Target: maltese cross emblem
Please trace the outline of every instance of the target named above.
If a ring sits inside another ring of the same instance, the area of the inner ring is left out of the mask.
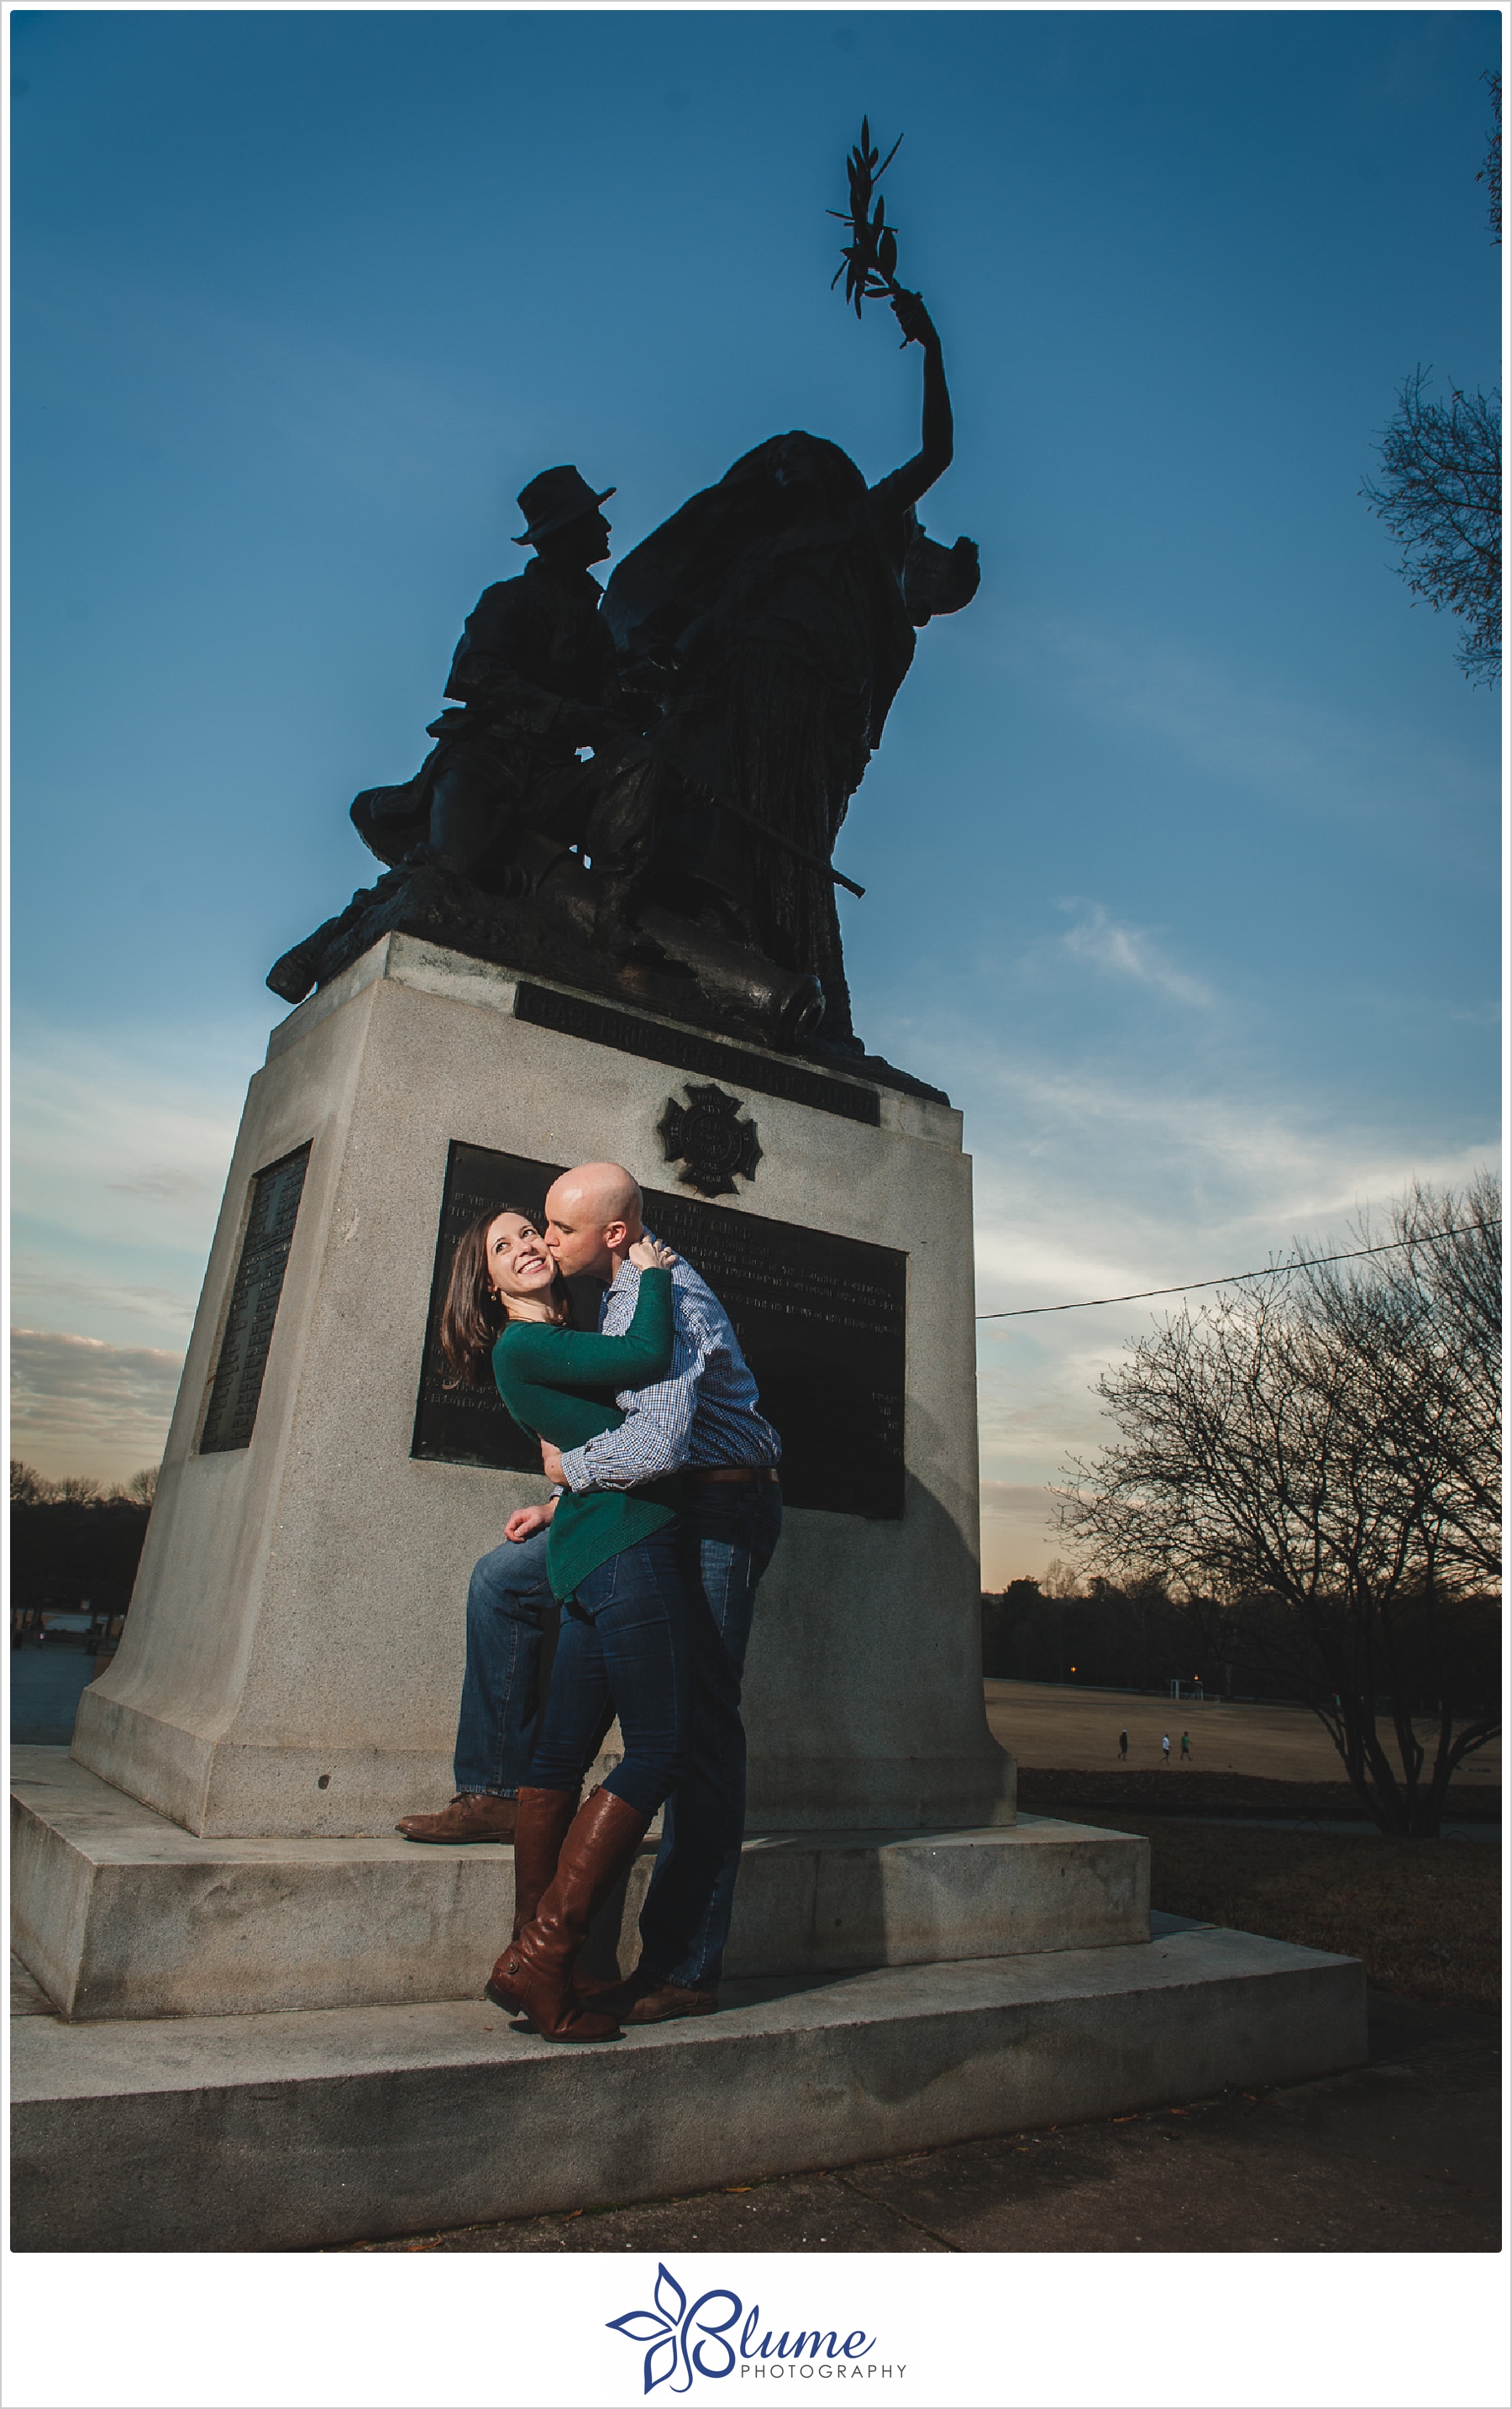
[[[742,1104],[713,1086],[687,1085],[685,1105],[670,1097],[657,1127],[667,1162],[684,1162],[678,1180],[706,1197],[736,1192],[736,1176],[752,1180],[762,1155],[755,1121],[740,1118]]]

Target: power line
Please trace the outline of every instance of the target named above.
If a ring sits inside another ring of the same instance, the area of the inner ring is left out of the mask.
[[[1451,1229],[1404,1241],[1394,1241],[1317,1259],[1303,1259],[1267,1266],[1260,1270],[1151,1291],[1037,1307],[1009,1309],[973,1317],[977,1321],[1081,1309],[1124,1302],[1140,1301],[1268,1277],[1303,1268],[1322,1267],[1343,1261],[1438,1243],[1451,1237],[1501,1229],[1500,1221]]]

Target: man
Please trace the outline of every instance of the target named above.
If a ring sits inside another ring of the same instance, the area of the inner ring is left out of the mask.
[[[429,785],[429,844],[440,864],[485,885],[497,883],[526,825],[571,842],[585,825],[587,805],[577,761],[579,747],[599,747],[628,733],[608,713],[616,673],[613,639],[598,613],[602,593],[589,569],[609,555],[610,527],[599,507],[616,489],[595,493],[573,466],[542,471],[519,495],[527,528],[512,541],[536,552],[521,576],[486,588],[467,623],[453,660],[445,693],[460,708],[445,712],[429,730],[441,740]]]
[[[635,730],[618,685],[614,640],[598,610],[603,597],[590,568],[609,555],[611,527],[599,506],[617,489],[593,490],[573,465],[541,471],[519,494],[526,531],[511,540],[536,554],[520,576],[487,587],[468,619],[453,658],[445,691],[452,704],[426,729],[438,742],[416,776],[404,785],[369,789],[355,797],[350,815],[364,842],[392,871],[406,863],[424,842],[439,866],[493,892],[518,893],[528,888],[584,833],[612,762]],[[325,952],[372,906],[373,890],[361,890],[346,910],[279,959],[266,983],[284,1000],[297,1003],[316,982]],[[584,766],[578,753],[591,746],[596,759]]]
[[[673,1271],[673,1356],[665,1380],[617,1396],[626,1422],[565,1456],[543,1445],[546,1477],[571,1490],[626,1488],[680,1470],[689,1492],[684,1524],[696,1681],[686,1775],[665,1805],[662,1841],[641,1920],[641,1961],[632,1974],[593,2002],[631,2025],[712,2012],[715,2008],[744,1829],[746,1745],[740,1712],[741,1684],[756,1590],[781,1533],[780,1437],[757,1410],[757,1391],[724,1308],[697,1273],[681,1261]],[[567,1277],[586,1274],[608,1282],[598,1326],[607,1334],[623,1334],[634,1314],[640,1277],[627,1254],[643,1231],[641,1190],[622,1166],[598,1162],[566,1173],[546,1196],[546,1243]]]
[[[465,1674],[454,1763],[454,1797],[445,1810],[404,1818],[395,1827],[411,1841],[453,1845],[485,1840],[512,1841],[516,1821],[516,1794],[528,1770],[540,1722],[539,1675],[543,1638],[557,1615],[546,1571],[547,1522],[535,1507],[512,1512],[505,1526],[505,1543],[478,1561],[470,1577],[467,1604]]]

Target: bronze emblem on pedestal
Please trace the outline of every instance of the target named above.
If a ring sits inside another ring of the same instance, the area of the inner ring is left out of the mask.
[[[657,1127],[667,1162],[684,1162],[678,1180],[706,1197],[736,1192],[736,1175],[753,1180],[761,1154],[755,1121],[739,1119],[743,1104],[713,1085],[687,1084],[685,1105],[670,1097]]]

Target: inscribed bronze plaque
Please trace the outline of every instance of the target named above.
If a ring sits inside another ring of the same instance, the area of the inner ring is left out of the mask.
[[[687,1196],[646,1190],[645,1222],[699,1273],[726,1306],[760,1392],[760,1408],[783,1436],[783,1494],[789,1505],[891,1520],[902,1515],[907,1255],[898,1250],[703,1204]],[[448,1163],[412,1448],[418,1457],[539,1471],[539,1450],[521,1434],[494,1392],[449,1388],[436,1336],[454,1245],[475,1215],[511,1206],[537,1216],[560,1167],[455,1144]],[[574,1320],[595,1327],[597,1284],[575,1282]]]
[[[209,1406],[198,1448],[201,1454],[244,1449],[251,1441],[310,1150],[308,1144],[254,1176],[248,1216]]]

